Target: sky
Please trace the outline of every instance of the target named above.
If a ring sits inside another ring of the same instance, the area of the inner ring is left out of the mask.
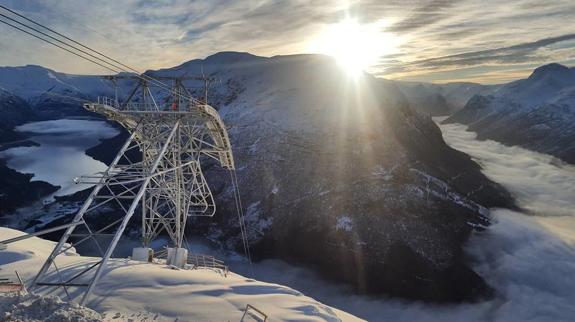
[[[263,56],[309,53],[335,54],[348,53],[347,58],[369,59],[367,71],[379,77],[404,80],[434,82],[470,81],[484,83],[501,83],[528,76],[535,67],[552,62],[575,66],[575,0],[542,1],[538,0],[384,0],[348,1],[338,0],[240,1],[218,0],[207,1],[173,0],[160,1],[138,0],[89,1],[83,0],[0,0],[0,3],[140,70],[155,69],[174,66],[195,58],[203,58],[219,51],[241,51]],[[107,71],[1,24],[0,29],[0,66],[41,65],[61,72],[85,74],[103,74]],[[356,34],[342,35],[340,26],[347,21],[352,21]]]

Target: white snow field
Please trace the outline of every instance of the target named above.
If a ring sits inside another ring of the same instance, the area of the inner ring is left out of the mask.
[[[225,277],[220,272],[205,269],[187,270],[173,270],[165,265],[135,262],[127,259],[111,259],[103,277],[100,281],[87,304],[88,307],[102,314],[104,320],[121,321],[240,321],[246,305],[250,304],[262,311],[268,316],[268,321],[363,321],[357,317],[318,302],[293,289],[280,285],[261,282],[232,273]],[[25,282],[30,282],[54,246],[54,242],[34,237],[10,244],[6,249],[0,251],[0,278],[15,279],[15,269],[19,272]],[[96,258],[79,256],[74,250],[70,250],[58,263],[58,267],[64,277],[73,275],[95,261]],[[33,311],[30,319],[45,320],[60,306],[48,297],[31,306],[21,305],[20,310],[28,308]],[[16,237],[25,234],[17,230],[0,227],[0,240]],[[78,302],[80,296],[78,290],[70,289],[70,297]],[[60,289],[50,294],[66,299],[64,291]],[[91,321],[92,316],[85,312],[89,318],[79,318],[73,321]],[[1,302],[14,301],[5,297],[0,297]],[[39,309],[44,302],[47,313]],[[5,305],[1,305],[0,310],[11,310]],[[65,319],[51,319],[55,321],[70,321]],[[0,312],[0,320],[6,312]],[[243,321],[259,321],[247,318]],[[40,317],[43,313],[47,314],[45,318]]]

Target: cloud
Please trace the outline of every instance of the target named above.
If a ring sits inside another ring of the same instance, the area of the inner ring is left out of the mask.
[[[386,20],[385,27],[380,31],[401,40],[398,55],[394,52],[393,63],[384,55],[381,60],[383,64],[375,66],[370,70],[380,76],[395,78],[435,80],[435,72],[455,71],[462,68],[487,64],[515,66],[529,61],[535,65],[554,61],[563,62],[575,57],[549,44],[535,46],[538,42],[572,34],[571,25],[564,22],[575,20],[575,3],[569,0],[541,1],[508,0],[503,3],[496,0],[473,1],[469,0],[385,0],[320,0],[311,2],[302,0],[270,1],[249,1],[216,0],[212,1],[174,0],[160,2],[131,0],[119,1],[107,0],[99,2],[63,0],[47,3],[37,0],[20,1],[7,0],[3,3],[57,29],[143,70],[174,66],[191,59],[204,57],[219,51],[232,50],[252,52],[257,55],[267,56],[307,52],[310,42],[328,25],[350,16],[363,24]],[[0,65],[20,65],[32,63],[46,66],[60,71],[82,73],[101,73],[102,69],[70,57],[65,53],[41,44],[4,26],[0,26],[2,53],[0,57]],[[515,47],[531,43],[529,48]]]
[[[392,32],[405,32],[420,28],[434,23],[449,15],[448,9],[455,4],[456,1],[452,0],[432,0],[424,3],[417,7],[405,18],[391,26],[387,29]]]
[[[540,52],[539,49],[563,42],[575,40],[575,34],[566,34],[561,36],[542,39],[536,41],[518,44],[510,46],[492,49],[469,52],[458,54],[413,61],[408,63],[401,61],[396,61],[393,65],[387,62],[383,65],[387,67],[386,72],[397,73],[413,71],[423,71],[428,70],[437,71],[451,67],[464,68],[470,66],[487,65],[491,64],[502,65],[515,65],[528,62],[535,60],[544,61],[548,60],[556,52]]]
[[[442,125],[444,132],[444,137],[451,146],[468,154],[480,160],[484,173],[493,180],[499,182],[513,192],[519,204],[533,215],[549,217],[554,216],[568,216],[575,217],[575,170],[575,166],[564,164],[550,156],[534,152],[518,147],[508,147],[494,141],[488,140],[477,143],[475,132],[467,132],[464,125],[456,124]]]
[[[575,279],[570,277],[575,269],[575,201],[575,167],[554,162],[551,157],[515,147],[507,147],[493,141],[477,141],[474,133],[465,131],[465,125],[442,125],[445,139],[450,145],[471,155],[481,164],[486,175],[505,186],[516,195],[521,206],[530,210],[530,213],[519,213],[503,209],[492,210],[494,222],[488,230],[474,235],[465,249],[472,262],[474,269],[496,289],[496,296],[492,300],[478,303],[454,305],[434,305],[386,298],[355,295],[346,287],[323,279],[320,275],[306,269],[275,260],[264,261],[255,265],[255,277],[261,280],[288,285],[324,303],[344,310],[369,321],[425,321],[429,322],[458,321],[483,322],[570,321],[575,314]],[[232,270],[249,275],[250,269],[248,265],[231,259]],[[200,252],[209,252],[209,249],[203,248]]]
[[[575,34],[567,34],[556,37],[552,37],[506,47],[465,53],[430,59],[415,62],[415,65],[422,67],[433,67],[449,65],[465,66],[483,64],[491,62],[506,63],[517,63],[524,62],[529,58],[532,53],[541,48],[557,43],[575,39]]]

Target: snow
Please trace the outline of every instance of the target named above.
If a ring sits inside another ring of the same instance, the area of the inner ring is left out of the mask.
[[[353,219],[347,216],[342,216],[337,219],[336,228],[336,230],[341,230],[349,232],[351,232],[353,228]]]
[[[271,189],[272,194],[277,194],[279,191],[279,187],[277,185],[277,184],[273,186],[272,191]]]
[[[530,124],[535,120],[552,129],[560,129],[551,136],[560,136],[570,129],[575,113],[573,112],[575,87],[575,69],[556,64],[549,64],[537,68],[528,78],[514,81],[498,87],[492,92],[471,98],[465,108],[459,112],[454,114],[450,119],[460,123],[481,125],[481,130],[488,132],[495,132],[500,131],[509,125],[522,124],[530,119]],[[545,128],[537,129],[533,129],[546,131]]]
[[[173,270],[161,264],[142,263],[123,259],[112,259],[88,303],[88,307],[115,321],[129,320],[143,321],[154,317],[154,321],[172,321],[176,319],[187,321],[239,321],[247,304],[251,304],[268,315],[270,321],[362,321],[352,315],[323,304],[293,289],[281,285],[261,282],[232,273],[225,277],[219,272],[211,270]],[[0,278],[13,278],[13,272],[17,269],[25,281],[31,281],[55,243],[34,237],[29,239],[8,245],[7,249],[0,252]],[[70,250],[63,258],[59,259],[58,266],[64,276],[71,276],[97,259],[81,256]],[[12,229],[0,227],[0,235],[3,239],[19,236],[24,233]],[[51,299],[41,299],[52,305],[62,305]],[[78,302],[78,292],[71,292],[72,299]],[[62,290],[58,290],[53,294],[66,298]]]
[[[263,232],[271,227],[273,223],[273,217],[264,217],[260,209],[260,203],[262,202],[258,201],[251,204],[247,207],[245,218],[248,227],[250,227],[250,230],[248,230],[248,240],[256,240],[260,236],[251,236],[255,233],[263,235]]]
[[[0,86],[6,90],[15,94],[27,100],[31,100],[34,98],[47,92],[54,93],[74,92],[85,95],[99,95],[103,93],[109,93],[113,92],[109,83],[103,83],[99,77],[84,75],[70,75],[57,72],[40,66],[30,65],[25,66],[13,67],[0,67]],[[121,86],[123,90],[129,86],[123,82]]]
[[[88,308],[72,303],[65,302],[55,296],[43,296],[28,294],[9,293],[5,294],[0,293],[0,319],[7,321],[27,321],[25,322],[62,321],[91,322],[102,321],[102,315]]]

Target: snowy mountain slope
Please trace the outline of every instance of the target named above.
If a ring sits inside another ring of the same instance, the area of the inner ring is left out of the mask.
[[[61,104],[72,97],[86,99],[92,99],[98,96],[113,96],[114,91],[111,83],[96,76],[63,74],[37,65],[28,65],[17,67],[0,67],[0,87],[36,105],[48,105],[53,101]],[[403,98],[415,109],[427,115],[437,116],[450,114],[462,108],[471,96],[478,94],[486,94],[495,91],[497,86],[472,83],[460,83],[438,84],[411,82],[394,81],[398,86],[399,91],[403,93]],[[256,56],[248,53],[221,52],[203,59],[191,60],[173,68],[169,68],[156,71],[147,71],[151,75],[176,75],[197,76],[203,74],[209,76],[214,73],[222,74],[221,66],[235,65],[254,66],[266,61],[270,62],[270,58]],[[241,89],[241,80],[231,80],[231,83],[223,83],[220,79],[210,90],[223,95],[226,87],[237,89],[218,98],[221,102],[217,100],[211,103],[216,106],[227,103],[237,95],[237,91]],[[134,83],[122,80],[118,82],[120,95],[128,93]],[[186,81],[188,85],[194,87],[199,97],[203,93],[203,83],[199,81]],[[58,113],[58,108],[53,108],[46,111],[47,115]],[[65,110],[60,106],[60,111]]]
[[[0,113],[2,116],[0,119],[0,143],[14,141],[23,138],[12,130],[16,126],[35,119],[36,115],[30,106],[23,100],[10,92],[0,89]]]
[[[0,182],[0,216],[3,215],[29,203],[31,199],[34,200],[55,191],[57,188],[45,182],[38,181],[32,182],[32,174],[23,174],[6,167],[6,161],[2,156],[2,151],[16,145],[33,145],[36,143],[26,140],[26,136],[14,130],[14,127],[38,118],[29,104],[20,98],[4,90],[0,89],[0,178],[3,178]]]
[[[100,92],[109,92],[111,87],[109,83],[97,76],[81,75],[73,75],[61,73],[40,66],[32,65],[16,67],[0,67],[0,87],[25,99],[30,100],[39,96],[47,92],[78,94],[96,94]]]
[[[475,165],[466,157],[451,150],[442,142],[440,133],[431,120],[411,112],[394,82],[365,77],[356,84],[334,66],[333,61],[327,57],[303,55],[260,58],[233,53],[221,53],[217,63],[209,63],[213,58],[188,63],[170,70],[161,70],[158,74],[178,74],[202,67],[206,73],[220,79],[223,84],[234,84],[218,94],[227,98],[237,96],[227,104],[220,105],[220,112],[230,129],[246,213],[251,229],[250,238],[258,258],[277,257],[310,263],[319,266],[325,274],[352,284],[359,290],[434,300],[458,300],[472,297],[484,289],[480,281],[461,261],[460,241],[476,226],[486,225],[487,221],[476,201],[488,206],[506,204],[504,193],[480,175]],[[234,246],[239,243],[231,192],[223,174],[216,168],[207,171],[221,206],[217,218],[219,226],[194,223],[199,231],[208,233],[221,243]],[[348,224],[343,230],[337,224],[345,219]],[[414,271],[404,271],[409,264],[414,267]],[[428,282],[418,280],[425,275]],[[452,288],[453,282],[461,286]]]
[[[538,68],[526,79],[519,80],[503,85],[491,95],[484,96],[480,95],[473,97],[463,109],[450,117],[443,122],[450,123],[456,122],[469,125],[469,130],[477,132],[480,139],[493,139],[509,145],[518,145],[532,149],[536,151],[550,154],[570,163],[575,163],[575,69],[556,64],[549,64]]]
[[[467,156],[448,147],[442,139],[440,131],[430,118],[413,112],[396,82],[377,79],[367,75],[355,82],[338,69],[331,58],[314,55],[299,55],[264,58],[244,53],[224,52],[199,60],[194,60],[173,68],[147,72],[151,75],[195,75],[203,73],[219,80],[211,90],[210,102],[217,106],[229,130],[234,149],[241,192],[254,256],[259,259],[276,257],[295,262],[312,265],[327,276],[351,284],[358,290],[432,301],[456,301],[471,300],[489,294],[489,287],[466,264],[461,247],[471,232],[489,224],[486,207],[514,206],[509,194],[481,174],[479,167]],[[218,202],[218,212],[213,219],[199,219],[190,222],[191,232],[207,236],[224,247],[239,249],[241,242],[228,175],[216,167],[209,165],[206,174]],[[188,81],[198,95],[202,91],[199,81]],[[136,236],[139,224],[130,229]],[[101,223],[103,218],[87,218]],[[59,218],[60,224],[70,218]]]
[[[164,265],[143,263],[121,259],[112,259],[109,268],[96,288],[87,306],[102,314],[110,320],[138,321],[140,320],[171,321],[175,319],[186,321],[239,321],[247,304],[251,304],[268,315],[270,321],[362,321],[354,316],[318,302],[293,289],[280,285],[261,282],[232,273],[225,277],[217,271],[205,270],[173,270]],[[25,281],[30,281],[54,246],[53,242],[34,237],[33,238],[10,244],[6,250],[0,251],[0,277],[13,279],[14,270],[18,271]],[[88,257],[78,256],[74,251],[70,251],[58,264],[63,276],[70,276],[98,259]],[[0,235],[2,239],[20,236],[22,232],[0,227]],[[60,289],[54,294],[66,299],[65,293]],[[78,293],[70,292],[72,300]]]
[[[463,108],[469,99],[475,95],[484,95],[497,91],[498,85],[483,85],[475,83],[457,83],[439,84],[412,82],[406,82],[398,81],[397,83],[406,100],[412,108],[426,115],[437,116],[447,116]]]
[[[56,119],[68,116],[84,116],[88,114],[81,108],[82,103],[94,99],[99,96],[114,97],[114,89],[112,83],[98,75],[76,75],[61,73],[37,65],[28,65],[16,67],[0,67],[0,88],[26,101],[38,116],[44,119]],[[127,80],[117,81],[119,94],[127,93],[133,86],[133,81]]]

